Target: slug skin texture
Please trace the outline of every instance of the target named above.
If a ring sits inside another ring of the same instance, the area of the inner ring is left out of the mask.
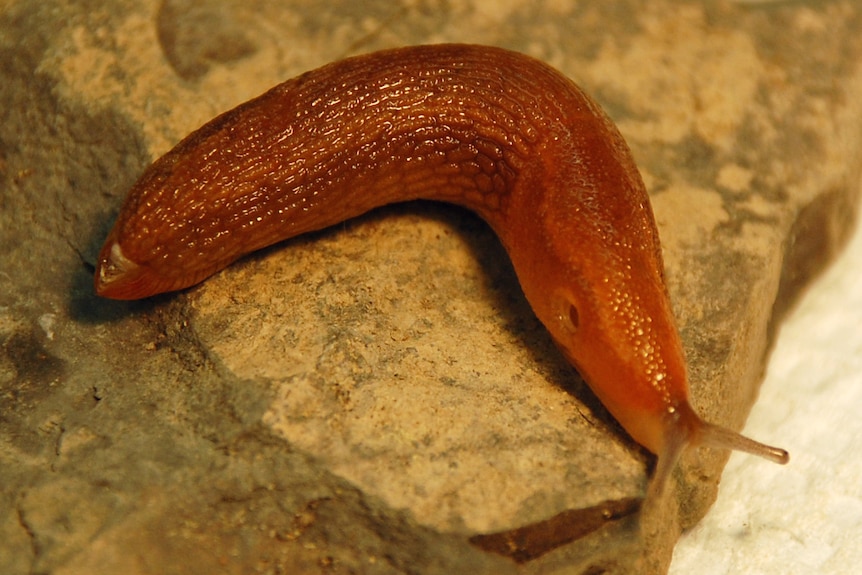
[[[659,238],[645,187],[624,139],[602,110],[569,79],[540,61],[503,49],[464,45],[432,45],[378,52],[336,62],[294,78],[210,121],[151,165],[131,190],[99,256],[95,279],[96,293],[107,298],[134,299],[193,286],[244,255],[296,235],[330,226],[385,204],[421,198],[453,203],[474,211],[489,223],[504,244],[528,301],[561,350],[607,408],[635,440],[660,457],[652,488],[660,491],[686,446],[703,445],[747,451],[785,464],[788,453],[702,421],[689,404],[685,359],[664,282]]]

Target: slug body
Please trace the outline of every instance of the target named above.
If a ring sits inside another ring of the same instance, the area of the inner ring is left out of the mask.
[[[527,299],[558,345],[607,408],[634,439],[659,456],[658,483],[662,485],[686,445],[705,444],[741,449],[784,463],[788,454],[702,421],[689,406],[685,359],[664,283],[661,250],[647,192],[625,142],[611,121],[575,84],[547,65],[522,55],[491,47],[439,45],[385,51],[340,61],[290,80],[209,122],[151,165],[132,189],[100,254],[95,279],[96,293],[109,298],[132,299],[193,286],[247,253],[299,234],[326,227],[388,203],[422,198],[456,203],[478,213],[498,234],[510,257]]]

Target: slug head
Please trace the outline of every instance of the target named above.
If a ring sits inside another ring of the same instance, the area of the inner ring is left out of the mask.
[[[663,490],[682,452],[693,445],[744,451],[784,464],[790,459],[785,450],[759,443],[728,429],[704,422],[690,405],[684,354],[659,269],[643,250],[623,251],[628,254],[621,268],[609,269],[606,264],[617,259],[616,255],[580,257],[581,262],[576,269],[560,263],[546,267],[543,284],[551,289],[545,304],[535,304],[536,312],[548,328],[560,350],[578,370],[595,394],[633,439],[658,456],[658,463],[649,494],[654,497]]]
[[[660,457],[652,490],[661,491],[683,450],[690,446],[700,445],[746,451],[785,464],[789,455],[783,450],[758,443],[734,432],[702,421],[689,404],[685,357],[665,285],[659,238],[645,188],[626,147],[611,125],[600,142],[591,135],[581,136],[582,149],[574,152],[568,150],[544,166],[544,176],[530,184],[542,187],[541,204],[530,209],[526,200],[510,209],[514,230],[531,230],[517,235],[518,242],[504,239],[528,301],[559,347],[608,410],[636,441]],[[543,214],[537,227],[536,212]]]

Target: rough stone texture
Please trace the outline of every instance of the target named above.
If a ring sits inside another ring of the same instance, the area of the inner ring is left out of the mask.
[[[529,53],[559,67],[607,107],[631,145],[652,195],[665,251],[669,284],[690,364],[694,405],[710,420],[739,427],[754,399],[775,326],[802,287],[841,246],[857,211],[862,102],[860,10],[853,1],[783,3],[475,0],[378,2],[244,1],[34,2],[0,2],[0,539],[0,573],[29,573],[663,573],[680,530],[696,522],[713,500],[725,453],[688,453],[665,500],[637,510],[653,459],[627,438],[557,353],[520,294],[505,253],[481,221],[458,209],[426,203],[395,206],[255,255],[186,293],[126,304],[98,300],[90,281],[97,250],[129,186],[150,161],[208,118],[302,71],[351,54],[404,44],[456,41],[496,44]],[[515,561],[497,553],[516,540]]]

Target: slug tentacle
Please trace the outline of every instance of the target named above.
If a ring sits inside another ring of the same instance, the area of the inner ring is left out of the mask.
[[[690,408],[684,355],[667,294],[659,239],[645,187],[623,138],[601,109],[565,76],[538,60],[497,48],[461,45],[437,45],[385,51],[343,60],[299,76],[212,120],[151,165],[132,189],[99,256],[94,287],[101,296],[131,300],[192,286],[248,253],[305,232],[321,229],[385,204],[421,198],[455,203],[477,212],[498,234],[510,257],[526,298],[561,350],[631,436],[659,457],[658,483],[663,484],[685,446],[700,444],[747,451],[784,463],[788,455],[701,421]]]
[[[764,458],[779,464],[788,464],[790,457],[787,450],[758,442],[738,433],[723,427],[704,422],[704,428],[700,431],[699,444],[708,447],[740,451]]]
[[[662,452],[658,453],[658,459],[655,472],[650,485],[650,496],[654,498],[661,494],[669,481],[671,474],[683,452],[690,447],[705,447],[740,451],[761,457],[779,464],[787,464],[789,460],[789,453],[783,449],[758,442],[729,429],[706,422],[700,418],[686,402],[668,414],[667,439]]]

